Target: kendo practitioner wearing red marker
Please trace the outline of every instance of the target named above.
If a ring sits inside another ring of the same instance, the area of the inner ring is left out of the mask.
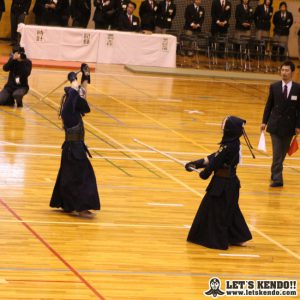
[[[88,65],[82,63],[81,70],[82,72],[81,85],[78,85],[76,73],[72,72],[68,74],[68,79],[71,83],[71,87],[65,87],[65,94],[62,100],[60,115],[62,119],[65,132],[65,140],[62,146],[62,151],[61,164],[50,203],[51,207],[61,208],[66,212],[74,212],[81,217],[90,218],[95,215],[88,210],[100,210],[100,203],[95,175],[91,164],[87,156],[90,154],[84,142],[84,126],[82,118],[85,114],[90,112],[90,108],[86,99],[86,93],[87,83],[90,83],[90,75]]]

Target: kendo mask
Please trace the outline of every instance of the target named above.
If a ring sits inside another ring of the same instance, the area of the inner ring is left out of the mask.
[[[247,135],[245,131],[244,126],[246,124],[246,120],[240,118],[235,116],[229,116],[224,119],[222,124],[223,134],[221,144],[224,143],[232,142],[238,139],[243,135],[245,139],[247,145],[251,153],[253,158],[255,158],[255,157],[252,151],[253,148]]]

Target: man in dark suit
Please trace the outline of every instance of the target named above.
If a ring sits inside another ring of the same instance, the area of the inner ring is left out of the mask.
[[[283,178],[282,174],[283,168],[283,163],[293,135],[300,133],[300,85],[292,81],[293,72],[295,71],[295,65],[290,61],[286,61],[281,66],[281,74],[282,80],[271,85],[268,99],[264,111],[261,128],[262,132],[267,126],[267,130],[270,134],[272,142],[273,156],[271,171],[271,178],[272,182],[270,187],[279,187],[283,186]]]
[[[63,0],[37,0],[34,7],[34,10],[33,10],[36,15],[36,23],[39,25],[56,26],[60,26],[61,24],[62,11],[61,10]]]
[[[231,15],[231,2],[227,0],[213,0],[211,10],[211,15],[212,19],[211,30],[212,35],[225,34],[227,34],[229,26],[229,22]]]
[[[19,41],[19,36],[17,32],[17,28],[19,23],[24,23],[25,17],[28,13],[30,8],[31,2],[31,0],[13,0],[11,6],[11,12],[10,10],[11,16],[11,41],[12,45],[18,45]]]
[[[3,12],[5,12],[5,4],[4,0],[0,0],[0,22],[2,17]]]
[[[253,20],[253,14],[254,16],[253,10],[250,6],[249,4],[250,0],[241,0],[241,4],[237,5],[236,8],[235,14],[236,22],[236,28],[235,37],[238,41],[239,40],[241,36],[251,36],[251,24]]]
[[[91,0],[71,0],[71,4],[70,8],[71,12],[71,16],[73,20],[72,25],[72,27],[75,27],[86,28],[88,24],[90,18],[91,12]]]
[[[144,0],[141,4],[139,11],[139,13],[141,20],[141,26],[142,30],[150,31],[153,32],[155,28],[155,23],[158,7],[158,5],[156,1],[154,0]]]
[[[94,0],[95,11],[94,15],[93,20],[95,23],[95,29],[111,29],[112,26],[113,28],[114,22],[114,18],[116,10],[115,9],[115,1],[113,0]]]
[[[201,5],[201,0],[194,0],[194,3],[188,5],[185,10],[185,22],[184,29],[186,30],[186,34],[190,35],[201,32],[203,21],[204,23],[205,12],[204,8]]]
[[[176,14],[176,6],[173,0],[164,0],[159,2],[157,12],[156,22],[155,31],[157,33],[166,33],[167,29],[171,29],[173,19],[175,18]]]
[[[256,36],[257,40],[259,40],[263,37],[269,37],[270,35],[271,21],[273,14],[272,0],[264,0],[263,4],[257,6],[254,15],[254,19],[257,32],[256,31]]]
[[[135,3],[130,1],[127,5],[126,13],[125,14],[121,14],[119,15],[118,30],[122,31],[126,31],[137,32],[140,30],[140,21],[138,17],[132,14],[136,8],[136,4]]]
[[[113,28],[116,29],[118,28],[119,19],[120,15],[125,14],[126,14],[127,8],[127,6],[130,1],[128,0],[116,0],[115,3],[115,12]]]
[[[279,11],[277,11],[274,15],[273,19],[274,29],[274,35],[273,40],[278,42],[279,43],[278,47],[274,47],[273,50],[274,54],[279,54],[281,60],[283,60],[285,55],[288,54],[288,40],[290,28],[292,26],[293,22],[293,17],[292,13],[287,10],[287,6],[286,2],[281,2],[279,6]]]
[[[59,9],[59,25],[63,27],[68,27],[68,23],[70,16],[70,7],[69,0],[62,0]]]
[[[298,31],[298,57],[300,61],[300,28]],[[296,67],[300,68],[300,65],[299,65]]]

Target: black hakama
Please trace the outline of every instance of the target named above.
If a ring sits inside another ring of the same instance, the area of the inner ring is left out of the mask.
[[[62,146],[62,152],[61,163],[56,182],[50,202],[51,207],[61,208],[67,212],[75,211],[79,212],[91,210],[100,210],[100,203],[95,175],[91,164],[87,156],[88,150],[84,142],[84,127],[82,117],[86,113],[90,112],[89,106],[86,100],[81,96],[77,90],[67,87],[65,89],[66,95],[66,99],[62,106],[62,110],[61,114],[66,134],[66,139]]]
[[[189,232],[187,240],[193,243],[202,245],[206,247],[224,250],[228,249],[228,245],[241,244],[253,238],[239,207],[238,202],[239,198],[240,182],[236,174],[236,169],[239,162],[240,144],[239,138],[243,133],[243,125],[247,122],[236,117],[228,117],[223,128],[224,134],[218,151],[208,156],[206,161],[203,159],[186,164],[186,170],[191,171],[190,167],[195,168],[205,168],[199,173],[202,179],[208,179],[213,172],[214,174],[206,190],[206,193],[198,210]]]
[[[86,147],[82,141],[75,142],[71,141],[72,142],[65,142],[62,147],[62,152],[61,163],[56,182],[50,203],[51,207],[61,208],[65,211],[73,211],[96,210],[100,210],[100,203],[95,175],[91,164],[86,154]]]
[[[207,191],[197,212],[190,230],[187,241],[202,245],[206,247],[211,248],[226,250],[230,244],[232,245],[242,243],[251,239],[252,237],[238,204],[240,184],[238,179],[236,176],[231,179],[219,177],[215,175],[212,179],[207,189]]]

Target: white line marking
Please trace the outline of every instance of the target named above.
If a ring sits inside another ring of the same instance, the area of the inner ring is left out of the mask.
[[[165,98],[158,98],[157,100],[164,102],[182,102],[182,100],[181,99],[177,99]]]
[[[247,254],[224,254],[220,253],[219,256],[223,256],[234,257],[248,257],[259,258],[260,256],[261,255]]]
[[[146,203],[150,206],[163,206],[178,207],[182,207],[185,205],[181,204],[173,204],[175,203],[171,204],[161,203],[157,203],[149,202],[151,203]]]
[[[169,159],[151,158],[133,158],[123,157],[105,156],[93,155],[93,159],[99,160],[108,159],[113,160],[134,161],[139,161],[158,162],[173,162],[173,161]],[[42,153],[24,152],[0,151],[0,155],[17,155],[30,156],[51,157],[61,157],[61,155],[59,154]],[[243,163],[238,166],[241,168],[245,167],[270,168],[270,164],[249,164]],[[300,169],[300,166],[289,166],[285,165],[284,168],[289,169],[289,168],[296,169]],[[91,150],[97,148],[88,148]],[[150,151],[147,152],[154,153],[156,152]],[[264,157],[269,159],[271,159],[268,157]],[[181,161],[184,163],[187,161]],[[173,153],[171,152],[165,152],[168,153]],[[126,152],[125,149],[124,152]]]
[[[4,284],[8,283],[4,278],[0,278],[0,284]]]
[[[204,124],[207,124],[205,125],[217,126],[221,126],[221,123],[212,123],[208,122]]]
[[[263,237],[272,243],[276,245],[280,248],[294,257],[298,260],[300,260],[300,256],[286,247],[280,243],[273,239],[269,236],[259,230],[255,227],[251,225],[249,225],[251,229],[252,230],[256,232],[261,236]]]
[[[0,144],[3,143],[3,146],[16,146],[20,147],[39,148],[46,148],[61,149],[61,145],[51,145],[43,144],[45,145],[37,144],[20,144],[9,142],[4,141],[0,141]],[[104,151],[111,152],[117,152],[124,151],[122,152],[145,153],[156,153],[155,151],[139,149],[130,149],[114,148],[116,149],[109,148],[105,148],[89,147],[90,150]],[[186,155],[184,156],[191,155],[204,156],[208,154],[209,153],[199,152],[179,152],[167,151],[166,149],[165,153],[181,155]],[[265,159],[270,159],[273,157],[269,156],[256,156],[256,158]],[[286,157],[286,160],[300,160],[300,158],[293,157]],[[252,160],[252,156],[248,155],[243,155],[243,158],[251,158]]]
[[[136,78],[134,79],[140,78],[144,78],[148,79],[149,78],[153,79],[168,80],[174,81],[174,79],[177,79],[183,81],[203,82],[207,82],[211,83],[211,78],[207,79],[199,77],[187,78],[183,78],[184,75],[178,76],[176,75],[168,77],[166,75],[162,76],[144,75],[140,73],[133,75],[129,73],[127,74],[112,73],[96,72],[91,72],[92,76],[94,75],[98,75],[116,77],[121,77]],[[250,82],[246,81],[248,80],[242,81],[233,80],[229,78],[226,80],[223,79],[215,80],[219,83],[229,83],[227,82],[238,84],[257,85],[268,86],[271,84],[268,82],[260,82],[248,81]],[[49,72],[57,73],[61,73],[66,74],[66,71],[60,70],[53,70],[41,68],[37,69],[34,69],[33,72],[39,72],[45,74],[46,70],[48,75]]]

